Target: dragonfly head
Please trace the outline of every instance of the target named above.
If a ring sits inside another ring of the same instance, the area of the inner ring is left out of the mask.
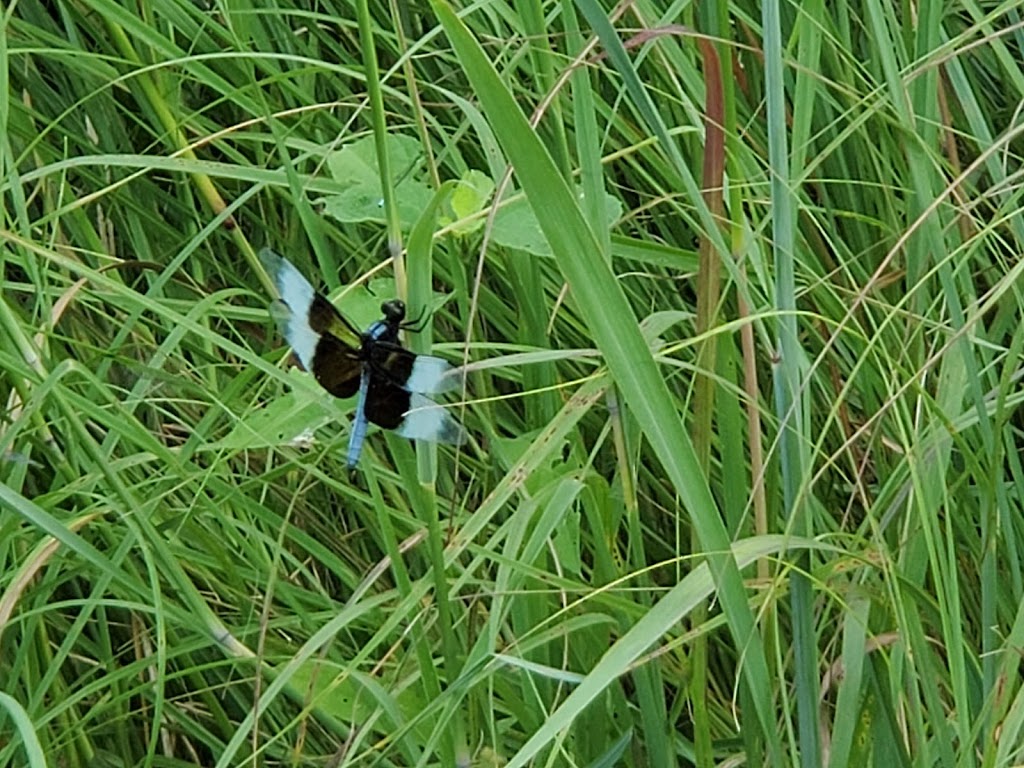
[[[392,299],[381,304],[381,310],[386,322],[390,325],[400,325],[405,318],[406,308],[404,302],[398,299]]]

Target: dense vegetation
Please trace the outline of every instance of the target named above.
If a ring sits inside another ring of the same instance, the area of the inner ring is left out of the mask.
[[[0,187],[3,203],[0,321],[0,766],[614,765],[1007,766],[1024,763],[1024,703],[1019,650],[1024,644],[1024,465],[1020,462],[1022,348],[1024,23],[1019,2],[670,3],[516,2],[226,3],[15,0],[0,16]],[[332,401],[295,368],[266,311],[272,290],[255,252],[265,244],[289,256],[363,327],[394,294],[429,313],[429,333],[410,334],[409,345],[468,363],[467,389],[451,405],[474,439],[460,452],[373,433],[354,477],[344,470],[351,402]]]

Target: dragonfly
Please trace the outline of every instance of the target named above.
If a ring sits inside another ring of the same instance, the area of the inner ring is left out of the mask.
[[[406,322],[406,305],[399,299],[386,300],[381,306],[382,317],[362,332],[311,285],[303,275],[289,260],[267,247],[260,252],[260,260],[274,281],[281,298],[272,305],[272,312],[286,340],[301,364],[328,393],[340,398],[358,397],[348,445],[347,462],[350,470],[357,466],[370,422],[404,437],[461,446],[468,441],[468,432],[448,411],[428,397],[453,390],[462,383],[458,370],[442,358],[414,353],[401,345],[400,332],[415,325]]]

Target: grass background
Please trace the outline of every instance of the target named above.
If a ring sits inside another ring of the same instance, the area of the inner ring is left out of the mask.
[[[608,765],[1009,766],[1024,762],[1024,711],[1018,659],[1022,638],[1021,302],[1022,3],[642,3],[613,8],[590,2],[322,4],[20,2],[1,11],[0,184],[4,206],[0,316],[0,766]],[[354,480],[343,469],[349,403],[325,404],[306,376],[290,372],[266,311],[270,288],[254,254],[264,244],[286,254],[362,322],[385,291],[431,306],[434,351],[475,365],[456,410],[475,438],[459,455],[374,433]],[[373,140],[384,185],[374,220],[352,221],[331,204],[352,187],[334,162],[362,138]],[[501,238],[502,213],[467,190],[472,170],[493,181],[504,210],[533,211],[512,228],[545,246]],[[419,142],[416,164],[392,166],[391,135]],[[408,178],[432,190],[409,219]],[[313,442],[291,439],[315,426]]]

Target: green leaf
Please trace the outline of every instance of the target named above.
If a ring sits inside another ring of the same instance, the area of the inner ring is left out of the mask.
[[[380,174],[375,145],[372,137],[364,137],[327,156],[326,160],[328,169],[333,177],[342,187],[355,186],[366,184],[380,184]],[[420,162],[423,154],[419,142],[412,138],[401,135],[388,135],[386,143],[393,170],[390,182],[395,183],[409,177]]]
[[[459,236],[464,236],[479,230],[485,224],[485,217],[479,215],[486,207],[493,196],[495,185],[491,177],[478,170],[469,170],[462,174],[461,178],[455,182],[455,186],[448,200],[447,206],[450,210],[449,215],[440,216],[440,223],[445,226],[451,226],[452,231]]]
[[[343,222],[384,221],[383,192],[374,143],[369,136],[327,156],[327,165],[333,177],[343,188],[342,192],[322,199],[325,213]],[[392,177],[388,182],[395,191],[400,221],[404,229],[411,227],[431,200],[433,193],[430,187],[415,178],[422,154],[419,143],[408,137],[390,134],[387,139],[389,155],[392,161]]]
[[[496,215],[492,238],[497,244],[513,249],[526,251],[535,255],[549,257],[554,255],[538,219],[527,199],[521,196],[501,207]],[[622,205],[620,201],[605,192],[605,221],[616,221],[622,216]],[[575,193],[579,200],[582,196],[582,190],[577,187]]]

